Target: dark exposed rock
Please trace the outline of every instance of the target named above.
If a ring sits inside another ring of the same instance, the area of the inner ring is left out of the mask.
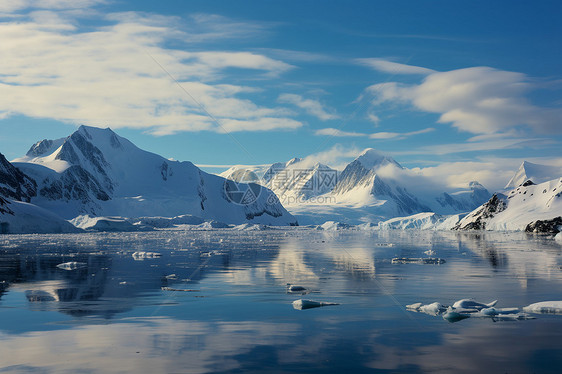
[[[92,175],[80,166],[74,165],[65,170],[58,179],[52,181],[48,180],[44,181],[45,186],[40,190],[40,194],[50,200],[77,200],[85,204],[91,201],[90,192],[96,200],[106,201],[111,199],[109,195]]]
[[[461,226],[462,221],[457,224],[453,229],[456,230],[486,230],[486,224],[485,220],[494,217],[494,215],[505,210],[507,205],[503,198],[506,196],[502,195],[494,194],[490,200],[484,204],[473,213],[472,212],[472,216],[476,217],[475,220],[470,222],[463,226]]]
[[[521,186],[525,187],[536,184],[534,183],[530,180],[528,180],[521,185]]]
[[[36,196],[37,192],[37,186],[36,182],[10,163],[1,153],[0,155],[0,196],[9,199],[27,202],[30,202],[32,197]]]
[[[550,233],[554,234],[559,233],[562,229],[562,216],[558,216],[550,220],[538,220],[530,223],[525,227],[525,232],[542,233]]]

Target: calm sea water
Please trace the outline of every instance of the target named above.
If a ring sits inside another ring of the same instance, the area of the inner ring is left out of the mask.
[[[451,324],[440,317],[406,311],[405,305],[417,302],[451,304],[461,297],[487,302],[498,299],[498,307],[521,307],[538,301],[562,300],[562,246],[551,239],[517,234],[493,233],[474,234],[403,231],[362,232],[354,231],[319,231],[296,228],[260,231],[164,231],[128,234],[33,235],[0,237],[0,325],[0,373],[178,373],[285,372],[359,373],[363,372],[556,373],[562,366],[562,316],[536,314],[534,320],[506,321],[473,318]],[[426,257],[428,249],[447,262],[441,265],[391,264],[392,257]],[[302,298],[341,304],[306,310],[294,310],[291,302]],[[312,291],[305,296],[286,293],[286,283],[303,285]],[[81,269],[62,270],[56,265],[72,261],[86,264]],[[143,256],[133,252],[155,252],[161,256]]]

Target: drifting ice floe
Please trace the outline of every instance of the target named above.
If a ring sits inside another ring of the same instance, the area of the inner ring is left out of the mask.
[[[453,304],[453,306],[446,306],[437,302],[425,305],[421,303],[417,303],[406,305],[407,310],[411,311],[420,312],[435,316],[440,315],[449,322],[457,322],[467,318],[490,318],[494,321],[526,320],[535,318],[525,313],[521,313],[520,308],[495,308],[496,300],[487,304],[482,303],[469,299],[461,299]],[[546,302],[549,303],[559,303],[562,308],[562,302]]]
[[[180,289],[168,287],[161,287],[162,290],[166,291],[183,292],[199,292],[199,290],[191,289]]]
[[[562,301],[545,301],[543,302],[539,302],[531,304],[523,308],[524,311],[529,313],[544,314],[562,314]]]
[[[442,264],[446,262],[444,259],[438,258],[393,258],[392,260],[392,264]]]
[[[460,313],[456,311],[451,307],[449,307],[443,315],[443,319],[447,320],[449,322],[457,322],[459,321],[470,317],[470,315],[465,313]]]
[[[438,302],[435,302],[430,304],[424,305],[421,304],[423,303],[417,303],[409,305],[406,306],[407,309],[412,311],[421,312],[431,315],[436,316],[440,314],[448,308]]]
[[[301,310],[320,307],[336,305],[341,305],[337,303],[327,302],[322,302],[310,300],[300,299],[299,300],[295,300],[292,304],[294,309]]]
[[[305,287],[297,285],[293,285],[289,283],[287,283],[287,293],[296,293],[305,294],[309,293],[309,290]]]
[[[87,264],[82,262],[65,262],[67,263],[62,263],[57,265],[57,268],[70,271],[73,270],[81,269],[87,267]]]
[[[161,254],[156,252],[149,252],[140,251],[132,253],[132,257],[136,260],[142,260],[146,259],[157,258],[161,257]]]
[[[483,303],[477,302],[471,299],[462,299],[457,301],[453,304],[453,308],[458,309],[471,309],[480,310],[484,308],[489,308],[494,306],[497,304],[497,300],[495,300],[489,303]]]

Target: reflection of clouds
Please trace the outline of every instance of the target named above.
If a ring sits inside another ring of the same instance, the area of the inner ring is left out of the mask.
[[[336,265],[344,270],[345,272],[355,276],[370,278],[375,277],[376,270],[374,260],[374,252],[371,248],[357,247],[356,247],[338,251],[331,251],[332,258]]]
[[[306,251],[303,247],[304,243],[296,238],[292,238],[280,246],[279,252],[277,258],[270,262],[268,269],[271,275],[282,283],[296,283],[305,282],[309,286],[316,285],[318,281],[319,277],[311,267],[306,264],[305,255]]]
[[[439,344],[420,346],[410,349],[377,343],[369,347],[373,354],[374,359],[367,365],[372,368],[399,371],[412,366],[419,367],[421,372],[442,373],[461,373],[546,372],[554,372],[556,353],[562,349],[559,332],[547,322],[541,323],[532,330],[525,327],[526,322],[501,323],[497,324],[478,321],[475,325],[458,330],[454,333],[443,333]],[[545,355],[541,358],[535,357],[540,350]]]
[[[241,364],[236,356],[247,354],[257,346],[291,344],[298,329],[297,325],[249,321],[243,322],[218,322],[178,321],[165,318],[143,318],[106,325],[94,325],[62,330],[33,332],[20,335],[0,334],[0,356],[2,360],[1,367],[5,368],[21,366],[36,368],[44,368],[51,373],[90,371],[112,373],[142,372],[147,373],[180,372],[191,373],[212,372],[239,368]]]

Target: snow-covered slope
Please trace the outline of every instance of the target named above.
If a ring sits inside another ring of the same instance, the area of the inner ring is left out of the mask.
[[[171,217],[186,214],[233,223],[251,222],[277,225],[295,224],[296,220],[281,205],[270,190],[255,185],[239,184],[202,171],[190,162],[170,161],[160,156],[140,149],[126,139],[117,135],[111,130],[83,126],[64,140],[49,141],[45,140],[34,145],[25,157],[13,161],[15,165],[38,182],[38,195],[34,200],[35,204],[58,213],[68,219],[84,214],[133,217],[146,216]]]
[[[297,204],[310,198],[330,192],[335,185],[337,178],[337,171],[324,164],[316,163],[308,168],[300,163],[292,163],[278,169],[270,169],[272,175],[267,182],[266,186],[274,191],[281,201],[287,204]]]
[[[421,213],[406,217],[398,217],[378,223],[378,228],[383,229],[402,229],[400,230],[408,229],[431,230],[450,230],[457,224],[462,217],[462,215],[456,214],[458,215],[444,216],[432,212],[428,213]]]
[[[11,200],[7,200],[7,204],[8,212],[0,212],[0,233],[5,234],[47,233],[70,233],[82,231],[55,214],[37,206],[29,203]]]
[[[525,230],[528,225],[538,220],[552,220],[562,215],[562,177],[539,184],[534,184],[529,181],[510,191],[505,194],[496,194],[487,202],[473,211],[458,223],[455,229],[466,230],[474,229],[491,230]]]
[[[331,194],[340,202],[363,206],[376,206],[383,216],[393,217],[431,211],[431,208],[424,204],[404,187],[392,180],[384,179],[377,174],[377,170],[383,167],[389,167],[397,169],[402,169],[401,165],[391,158],[383,155],[372,149],[367,149],[344,169],[340,176]]]
[[[510,190],[518,187],[525,182],[529,180],[536,184],[542,183],[548,181],[557,176],[562,175],[562,168],[553,166],[535,164],[527,161],[523,161],[518,170],[505,187],[506,190]]]

